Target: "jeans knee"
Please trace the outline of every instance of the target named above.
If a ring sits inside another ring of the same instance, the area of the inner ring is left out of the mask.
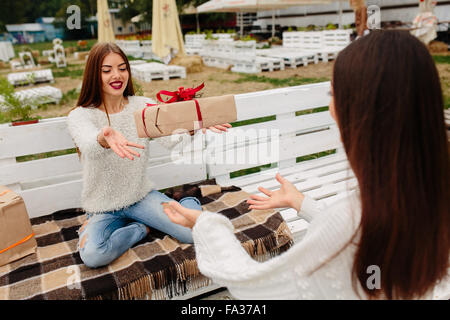
[[[192,244],[194,243],[192,235],[192,233],[189,229],[184,232],[183,232],[176,237],[181,243]]]
[[[109,264],[110,262],[109,256],[105,254],[105,252],[102,247],[88,242],[82,247],[80,247],[79,252],[81,259],[86,266],[90,268],[96,268],[104,266]]]

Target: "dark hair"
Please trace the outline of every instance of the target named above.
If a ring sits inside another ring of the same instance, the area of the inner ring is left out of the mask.
[[[353,288],[358,279],[369,298],[407,299],[421,297],[434,287],[437,282],[446,276],[449,260],[450,236],[450,185],[449,152],[443,113],[443,99],[439,77],[433,60],[424,44],[407,32],[390,30],[386,31],[375,31],[353,42],[340,53],[335,63],[332,82],[335,102],[335,112],[342,140],[349,162],[358,181],[361,201],[360,237],[353,266]],[[381,290],[371,290],[365,286],[368,277],[367,269],[370,265],[377,265],[381,271]]]
[[[129,62],[125,54],[116,44],[107,42],[108,43],[97,43],[90,50],[85,68],[81,90],[77,105],[83,107],[99,107],[104,99],[103,100],[103,95],[101,73],[101,69],[102,63],[106,55],[110,53],[117,53],[122,57],[126,65],[129,75],[128,83],[123,93],[124,97],[135,95]],[[108,118],[108,122],[110,123],[107,108],[105,108],[106,114]]]

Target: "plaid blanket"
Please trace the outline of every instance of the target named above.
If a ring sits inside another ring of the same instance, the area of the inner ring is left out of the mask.
[[[80,209],[67,209],[46,216],[30,219],[35,233],[38,246],[36,254],[30,255],[4,266],[0,267],[0,299],[167,299],[210,284],[210,280],[199,272],[195,257],[195,246],[188,244],[184,244],[157,230],[151,229],[149,235],[131,248],[108,266],[92,269],[85,266],[80,258],[77,248],[78,238],[78,230],[85,220],[85,213]],[[207,180],[200,183],[186,185],[164,191],[167,195],[177,200],[185,196],[198,196],[204,209],[222,214],[230,219],[235,227],[235,234],[249,254],[257,260],[264,260],[283,252],[291,246],[293,242],[289,229],[279,213],[274,210],[250,211],[245,201],[250,196],[238,187],[221,187],[212,180]]]

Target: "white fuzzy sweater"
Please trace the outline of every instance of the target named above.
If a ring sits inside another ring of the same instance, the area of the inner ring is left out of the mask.
[[[99,213],[124,208],[141,200],[153,189],[154,185],[147,175],[146,170],[149,157],[149,138],[138,138],[133,115],[134,111],[141,109],[148,103],[154,103],[153,99],[137,96],[128,96],[129,102],[121,112],[109,115],[112,128],[120,132],[130,141],[143,145],[145,149],[132,148],[141,155],[133,160],[120,157],[110,149],[103,148],[97,141],[97,137],[101,129],[108,124],[106,113],[96,108],[85,108],[79,107],[70,112],[67,119],[68,128],[74,142],[81,152],[81,161],[83,169],[83,183],[81,199],[83,209],[89,213]],[[168,149],[172,148],[183,139],[182,135],[158,138],[154,140],[157,141]]]
[[[307,233],[301,241],[282,254],[265,262],[259,262],[251,258],[234,235],[232,222],[224,216],[204,211],[199,217],[193,228],[193,236],[196,248],[196,255],[199,268],[201,273],[209,277],[216,283],[227,288],[234,297],[240,299],[348,299],[359,299],[352,288],[351,274],[356,246],[351,244],[333,259],[310,276],[309,273],[331,257],[337,252],[350,240],[358,226],[361,218],[360,203],[357,193],[353,192],[349,197],[341,200],[326,208],[318,202],[306,196],[303,202],[299,215],[310,223]],[[367,298],[358,282],[358,290],[363,299]],[[433,297],[430,292],[424,299]],[[370,271],[368,277],[375,272]],[[353,241],[358,242],[359,236]]]

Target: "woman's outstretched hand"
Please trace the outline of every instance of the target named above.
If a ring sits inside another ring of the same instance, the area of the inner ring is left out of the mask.
[[[256,195],[250,195],[250,199],[247,200],[247,203],[250,204],[249,209],[254,209],[261,210],[275,208],[280,208],[289,207],[299,211],[304,198],[304,195],[296,189],[296,187],[290,182],[277,173],[276,176],[277,181],[281,184],[281,188],[277,190],[273,191],[267,189],[262,187],[258,187],[258,190],[268,196],[264,197]]]
[[[202,132],[205,133],[206,133],[206,130],[208,129],[214,132],[218,133],[227,132],[227,129],[232,127],[232,125],[228,123],[224,123],[226,124],[212,126],[207,128],[203,128],[202,127]]]
[[[192,228],[195,224],[197,219],[202,212],[203,211],[193,209],[189,209],[184,207],[179,203],[175,201],[168,202],[162,203],[164,212],[165,212],[171,221],[175,223],[185,227]]]
[[[111,148],[114,152],[122,158],[126,157],[130,159],[130,160],[134,160],[133,155],[140,157],[139,153],[131,149],[130,147],[134,147],[144,149],[145,147],[141,145],[128,141],[120,132],[115,130],[108,126],[105,126],[101,131],[98,136],[98,141],[102,146]]]

